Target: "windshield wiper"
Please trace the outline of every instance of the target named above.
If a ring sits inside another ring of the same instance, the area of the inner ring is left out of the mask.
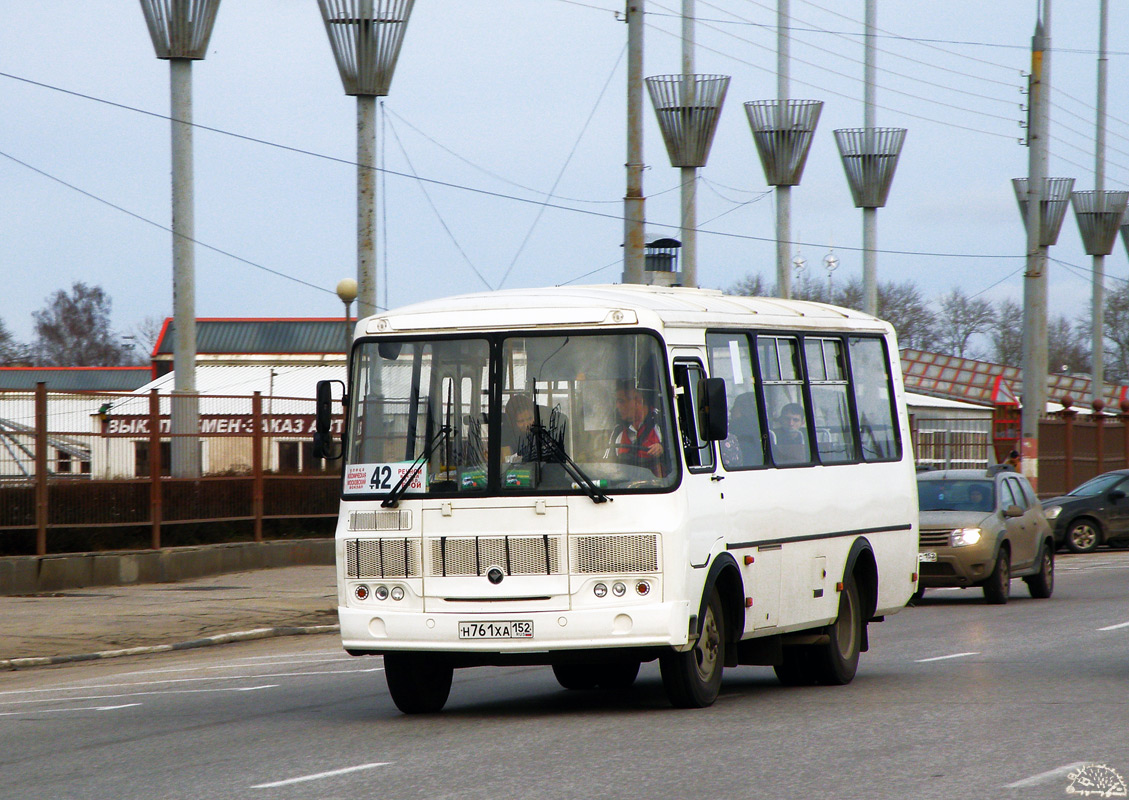
[[[397,483],[390,491],[387,497],[380,503],[383,508],[395,508],[424,464],[429,461],[431,456],[440,443],[449,439],[453,431],[453,427],[449,425],[443,425],[437,431],[421,454]]]
[[[569,455],[559,441],[553,437],[548,428],[539,424],[534,424],[530,429],[538,441],[546,449],[548,456],[559,458],[561,464],[572,479],[581,487],[594,503],[603,503],[611,500]]]

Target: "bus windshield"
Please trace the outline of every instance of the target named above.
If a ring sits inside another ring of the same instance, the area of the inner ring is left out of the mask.
[[[346,459],[345,494],[428,496],[477,494],[586,493],[596,500],[604,491],[665,490],[676,484],[678,464],[670,420],[670,400],[663,348],[655,336],[639,333],[593,334],[549,335],[495,335],[362,340],[354,351]]]

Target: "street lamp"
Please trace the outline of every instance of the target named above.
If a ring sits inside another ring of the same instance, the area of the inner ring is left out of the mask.
[[[195,380],[196,336],[194,261],[194,221],[191,62],[205,57],[220,0],[140,0],[157,57],[170,62],[172,186],[174,345],[174,384],[171,413],[171,469],[173,477],[198,477],[201,472],[198,434],[198,400]]]
[[[823,262],[828,274],[828,303],[833,303],[833,274],[840,264],[840,259],[834,254],[833,249],[829,249],[829,253],[824,256]]]
[[[414,0],[317,0],[346,94],[357,98],[357,249],[358,315],[362,318],[376,313],[376,191],[375,168],[376,134],[376,96],[387,96]]]
[[[352,302],[358,297],[358,284],[353,278],[344,278],[337,284],[336,293],[345,306],[344,352],[347,366],[351,344],[352,334],[350,320],[350,309]]]

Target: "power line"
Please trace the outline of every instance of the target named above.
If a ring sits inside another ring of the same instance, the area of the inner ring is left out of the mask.
[[[0,155],[23,167],[85,196],[90,199],[107,206],[147,224],[184,239],[207,249],[268,273],[333,295],[333,291],[249,260],[194,238],[183,235],[168,227],[127,209],[42,170],[1,150]]]

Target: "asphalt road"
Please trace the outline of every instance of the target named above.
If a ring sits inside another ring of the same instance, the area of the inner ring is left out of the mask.
[[[932,591],[916,606],[871,627],[871,652],[863,655],[858,677],[847,687],[782,688],[768,667],[727,670],[721,698],[711,709],[679,712],[667,704],[656,665],[645,665],[634,690],[616,695],[562,691],[547,667],[458,671],[446,711],[431,717],[402,717],[387,696],[380,659],[345,657],[334,636],[297,637],[0,675],[0,798],[264,798],[637,798],[1058,798],[1089,789],[1085,779],[1115,773],[1129,780],[1129,552],[1060,557],[1054,598],[1034,601],[1016,580],[1007,606],[986,606],[979,591]]]

